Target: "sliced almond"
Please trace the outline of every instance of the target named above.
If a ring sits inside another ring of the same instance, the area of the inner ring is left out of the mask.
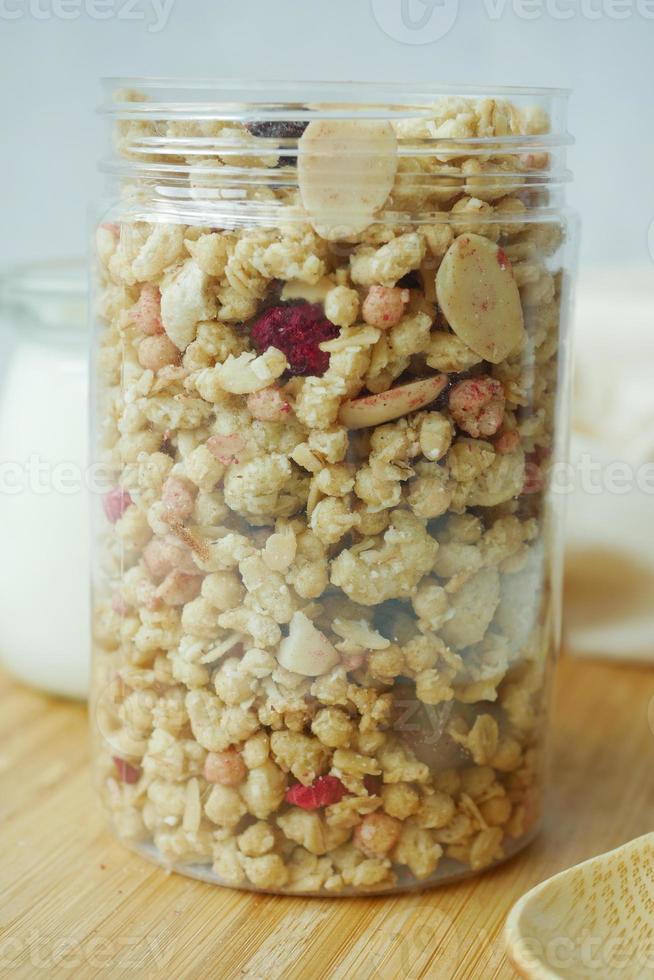
[[[341,119],[311,121],[298,143],[298,180],[301,199],[315,229],[323,237],[329,240],[343,239],[363,231],[372,221],[376,212],[382,207],[392,189],[397,168],[397,142],[393,127],[386,121]]]
[[[261,390],[267,387],[283,373],[287,366],[286,359],[282,352],[273,347],[269,347],[265,352],[257,357],[253,352],[243,352],[236,357],[230,353],[224,362],[213,369],[216,381],[223,390],[235,394],[250,394]]]
[[[308,617],[303,612],[296,612],[291,619],[288,636],[280,644],[277,658],[280,665],[290,671],[307,676],[318,676],[326,673],[340,661],[339,654],[324,634],[316,628]]]
[[[480,357],[492,363],[498,363],[522,345],[525,335],[523,317],[519,291],[512,272],[511,265],[503,250],[488,239],[473,233],[459,236],[449,248],[442,261],[436,276],[436,291],[438,302],[454,333]]]
[[[521,977],[533,980],[576,980],[585,977],[595,977],[601,980],[639,980],[651,975],[652,951],[654,945],[654,833],[650,833],[616,849],[568,869],[546,880],[529,891],[514,905],[507,919],[505,934],[509,958]]]
[[[339,422],[349,429],[359,429],[379,425],[419,410],[434,401],[443,390],[447,383],[447,375],[439,374],[429,378],[393,388],[383,392],[344,402],[339,413]]]

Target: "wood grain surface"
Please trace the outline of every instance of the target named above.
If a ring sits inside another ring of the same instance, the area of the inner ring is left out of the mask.
[[[421,978],[491,980],[516,976],[505,958],[502,935],[505,917],[513,901],[534,884],[561,869],[651,830],[654,811],[654,670],[563,659],[556,682],[551,790],[544,832],[528,850],[493,872],[434,890],[396,897],[327,900],[260,896],[228,890],[166,874],[120,846],[107,834],[93,798],[88,769],[87,720],[83,706],[41,695],[0,676],[0,977],[251,978],[255,980],[349,980]]]

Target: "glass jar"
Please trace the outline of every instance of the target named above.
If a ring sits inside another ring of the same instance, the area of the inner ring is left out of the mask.
[[[0,535],[4,558],[0,568],[0,660],[18,679],[58,695],[83,698],[88,694],[89,670],[88,624],[90,616],[88,582],[80,571],[89,564],[88,517],[86,499],[88,440],[87,433],[87,278],[83,260],[39,263],[9,270],[0,278],[0,327],[3,344],[3,361],[0,367]]]
[[[566,444],[567,341],[574,221],[564,207],[566,94],[553,90],[449,91],[378,85],[256,85],[126,82],[105,104],[114,122],[114,152],[104,163],[110,190],[98,217],[95,257],[97,459],[113,468],[114,482],[97,511],[99,547],[95,569],[95,705],[98,787],[118,836],[155,861],[206,881],[264,891],[337,895],[412,889],[488,868],[532,840],[540,820],[549,677],[558,641],[561,549],[559,515],[549,491],[551,473]]]

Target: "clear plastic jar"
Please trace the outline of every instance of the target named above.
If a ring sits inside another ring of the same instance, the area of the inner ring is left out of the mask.
[[[110,187],[96,233],[97,400],[98,461],[111,466],[115,481],[98,510],[95,580],[95,709],[99,790],[116,831],[127,843],[162,864],[212,882],[266,891],[334,895],[411,889],[488,868],[530,842],[540,821],[549,675],[558,641],[561,542],[548,479],[566,444],[566,344],[574,223],[564,206],[566,94],[556,90],[463,92],[368,85],[256,85],[126,82],[105,106],[113,119],[114,153],[105,163]]]

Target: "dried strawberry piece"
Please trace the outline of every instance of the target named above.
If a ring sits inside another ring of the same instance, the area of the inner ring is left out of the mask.
[[[522,490],[522,494],[532,494],[539,493],[543,488],[544,482],[541,470],[537,463],[532,459],[527,458],[525,464],[525,475]]]
[[[532,452],[526,454],[525,463],[525,475],[522,494],[532,494],[541,492],[545,485],[545,478],[544,465],[550,454],[549,448],[536,446]]]
[[[140,777],[140,769],[133,766],[125,760],[119,757],[112,757],[118,776],[121,781],[129,784],[133,784],[137,783]]]
[[[121,488],[116,487],[106,493],[103,497],[103,508],[108,520],[112,523],[116,523],[132,503],[132,499],[129,493]]]
[[[260,316],[251,327],[251,334],[253,345],[260,354],[272,346],[284,352],[288,362],[290,375],[321,376],[329,367],[329,354],[320,350],[319,345],[338,336],[339,329],[326,318],[320,305],[305,303],[291,305],[271,307]]]
[[[338,803],[348,791],[339,778],[328,775],[317,778],[309,787],[298,783],[290,787],[286,793],[286,801],[303,809],[312,810]]]

